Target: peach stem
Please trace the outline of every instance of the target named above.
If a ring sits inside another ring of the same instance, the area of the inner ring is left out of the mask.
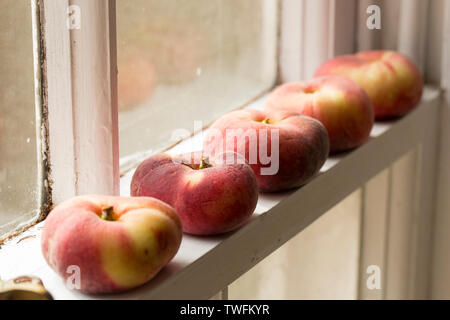
[[[208,158],[202,157],[201,162],[198,168],[198,169],[202,169],[206,168],[211,167],[211,166],[208,161]]]
[[[267,124],[271,123],[270,122],[270,120],[271,119],[267,118],[263,120],[262,123]]]
[[[102,211],[101,219],[108,221],[113,221],[113,207],[111,206],[110,206],[103,208]]]

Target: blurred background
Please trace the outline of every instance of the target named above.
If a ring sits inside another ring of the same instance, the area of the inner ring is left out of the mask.
[[[30,1],[2,0],[0,4],[0,139],[0,235],[33,218],[38,210],[38,176],[37,171],[38,161],[36,141],[35,104],[32,25]]]
[[[170,139],[173,129],[182,128],[192,131],[194,120],[201,120],[206,125],[218,116],[243,104],[274,84],[276,75],[277,1],[269,0],[171,0],[167,1],[148,0],[124,1],[118,0],[117,5],[118,64],[120,152],[121,158],[146,149],[151,145],[154,151],[176,142]]]

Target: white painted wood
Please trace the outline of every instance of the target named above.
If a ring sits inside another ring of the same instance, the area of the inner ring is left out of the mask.
[[[274,41],[278,41],[278,29],[280,14],[274,15],[274,12],[278,12],[279,8],[279,2],[271,0],[262,0],[262,21],[265,21],[262,25],[261,34],[263,39],[261,49],[262,69],[261,79],[273,79],[272,87],[274,85],[277,79],[273,76],[277,74],[277,64],[278,46],[274,45]]]
[[[333,56],[348,54],[355,52],[356,48],[356,37],[357,23],[356,25],[357,17],[357,0],[332,0],[330,9],[332,38],[330,39],[331,43],[331,50],[330,54]]]
[[[450,196],[449,198],[450,190],[450,121],[450,2],[445,0],[440,2],[439,8],[443,18],[442,31],[442,55],[440,60],[441,68],[441,72],[436,74],[441,80],[441,86],[446,90],[443,96],[443,107],[440,116],[441,121],[438,145],[439,147],[439,157],[437,165],[438,177],[437,199],[436,203],[437,209],[434,224],[433,241],[434,245],[432,259],[432,276],[430,292],[432,298],[437,299],[450,299],[450,276],[449,272],[450,266]]]
[[[97,193],[108,194],[118,194],[119,173],[118,168],[118,129],[117,88],[116,81],[117,73],[115,37],[115,12],[114,1],[73,0],[70,4],[77,5],[81,8],[82,26],[80,30],[71,30],[72,66],[73,109],[75,140],[77,194]]]
[[[58,203],[74,195],[91,193],[118,194],[119,187],[117,109],[117,77],[115,31],[115,2],[111,0],[105,1],[73,0],[69,4],[80,8],[81,28],[68,30],[67,22],[69,1],[45,1],[42,10],[44,24],[47,90],[50,159],[53,196],[53,202]]]
[[[360,215],[361,199],[361,189],[358,189],[329,210],[313,223],[232,283],[229,287],[229,295],[231,300],[264,299],[288,300],[293,299],[357,299],[357,290],[359,259]],[[301,213],[303,205],[297,204],[297,212]]]
[[[437,127],[439,112],[429,116],[429,120],[418,129],[420,135],[417,146],[399,160],[395,162],[393,166],[365,186],[365,191],[363,213],[363,235],[361,247],[360,293],[361,299],[424,299],[429,298],[429,291],[431,268],[432,235],[433,231],[432,225],[435,209],[436,181]],[[365,271],[368,265],[377,265],[381,268],[382,282],[382,290],[369,290],[366,285],[367,275]]]
[[[302,80],[303,75],[303,54],[302,50],[303,38],[304,21],[303,17],[304,13],[304,0],[281,0],[281,11],[280,42],[279,47],[280,53],[279,62],[280,82],[289,82]]]
[[[349,0],[314,0],[283,0],[281,16],[280,71],[281,82],[297,81],[311,78],[316,68],[325,60],[332,56],[350,53],[356,50],[387,49],[398,50],[406,54],[424,71],[425,55],[425,48],[427,44],[427,37],[433,37],[433,34],[427,33],[429,0],[408,0],[398,1],[376,0],[363,0],[359,1]],[[381,30],[369,30],[366,23],[369,16],[366,9],[371,5],[378,5],[381,9]],[[433,20],[434,16],[429,19]]]
[[[367,12],[367,8],[371,5],[376,5],[382,8],[382,0],[359,0],[357,6],[357,32],[356,47],[357,51],[369,50],[381,47],[381,38],[382,31],[375,29],[371,30],[367,28],[367,20],[369,16]],[[381,9],[381,28],[383,29],[385,26],[385,22],[383,12]]]
[[[442,118],[441,159],[441,167],[436,169],[436,157],[439,126],[436,125],[437,118],[423,127],[415,158],[416,168],[415,174],[411,175],[413,164],[405,165],[392,170],[394,176],[409,168],[409,174],[400,176],[394,181],[391,212],[395,224],[390,226],[390,230],[383,230],[379,232],[388,232],[393,247],[387,247],[388,267],[387,274],[388,288],[381,295],[362,290],[361,295],[367,298],[426,298],[438,292],[437,296],[446,297],[450,296],[450,290],[446,289],[450,282],[445,275],[448,269],[447,255],[448,248],[446,235],[448,223],[443,212],[450,211],[439,206],[449,197],[441,197],[437,202],[438,221],[434,227],[442,232],[436,232],[436,238],[442,237],[436,244],[433,267],[430,262],[432,249],[430,237],[433,233],[433,219],[436,203],[436,175],[441,176],[440,181],[447,181],[446,174],[449,163],[447,153],[448,140],[445,133],[448,126],[448,117],[444,106]],[[445,78],[449,75],[450,65],[445,63],[445,47],[448,41],[450,15],[448,14],[450,5],[440,1],[405,1],[359,1],[359,50],[380,48],[387,49],[396,49],[410,56],[423,72],[428,82],[445,85]],[[369,3],[379,4],[382,9],[382,30],[378,32],[366,29],[363,12]],[[370,235],[366,235],[363,244],[365,254],[371,256],[370,251],[377,247],[376,243],[370,244]],[[441,183],[437,194],[448,193],[449,187]],[[431,273],[433,275],[435,290],[429,288]],[[372,200],[364,207],[370,209],[376,205]],[[397,201],[400,208],[394,210]],[[447,32],[443,23],[447,23]]]
[[[305,0],[305,12],[303,16],[304,21],[303,36],[303,57],[302,61],[303,65],[303,73],[302,78],[305,80],[312,79],[316,69],[324,62],[332,56],[332,34],[331,5],[329,0]]]
[[[421,141],[416,150],[416,167],[414,187],[412,219],[410,245],[411,251],[410,262],[409,282],[407,298],[412,299],[427,299],[431,297],[431,288],[432,260],[434,224],[436,213],[437,191],[437,182],[440,174],[437,167],[438,159],[439,123],[439,119],[440,113],[432,115],[431,121],[425,124]]]
[[[383,284],[385,276],[385,253],[387,246],[387,231],[390,196],[390,183],[391,169],[387,168],[366,183],[363,188],[362,197],[361,237],[360,256],[359,285],[358,299],[383,299],[385,288]],[[378,289],[374,288],[370,289],[367,285],[369,275],[367,271],[370,266],[376,266],[380,268],[381,274],[381,288]]]
[[[35,235],[17,244],[17,238],[0,248],[0,273],[5,279],[24,274],[32,274],[41,277],[49,290],[58,299],[98,299],[103,298],[126,299],[208,299],[240,276],[305,228],[340,201],[417,144],[421,140],[423,129],[433,125],[433,121],[440,109],[440,91],[427,88],[424,93],[423,101],[419,107],[398,121],[378,123],[373,128],[370,141],[355,151],[328,159],[318,176],[305,186],[299,189],[284,193],[260,195],[255,214],[249,223],[237,231],[226,235],[214,237],[196,237],[185,235],[180,250],[174,259],[156,278],[146,285],[130,292],[113,296],[89,296],[66,289],[61,280],[45,263],[39,248],[40,224],[22,236]],[[133,171],[122,178],[123,191],[127,190]],[[258,104],[262,107],[263,101]]]
[[[401,3],[399,26],[398,47],[398,51],[402,52],[409,56],[422,72],[424,71],[426,38],[429,34],[427,28],[427,24],[429,1],[427,0],[402,0]]]
[[[450,65],[443,65],[443,53],[445,41],[444,38],[444,20],[446,13],[445,7],[447,1],[443,0],[434,0],[430,2],[428,13],[427,26],[428,33],[427,34],[426,41],[425,74],[425,81],[430,84],[440,86],[444,70],[449,70]]]
[[[445,97],[447,101],[449,101],[450,79],[450,5],[447,0],[443,9],[444,11],[443,36],[442,40],[443,44],[442,49],[443,53],[442,54],[442,67],[441,83],[442,83],[441,87],[446,89],[446,95]]]
[[[415,192],[416,182],[419,182],[416,176],[416,152],[413,150],[405,155],[399,160],[394,163],[392,167],[392,178],[390,190],[390,198],[388,212],[389,212],[387,234],[387,243],[385,255],[386,258],[384,268],[381,270],[384,275],[384,299],[407,299],[409,296],[409,290],[412,268],[412,257],[414,253],[414,244],[412,240],[412,231],[415,217],[416,205],[415,197],[418,196]]]
[[[355,33],[356,0],[283,0],[281,9],[280,66],[280,82],[287,82],[305,80],[312,78],[315,71],[323,62],[335,55],[353,52],[355,47],[354,37]]]
[[[47,142],[51,151],[56,151],[50,153],[50,160],[53,190],[52,195],[53,201],[57,203],[71,196],[76,194],[76,179],[74,137],[74,127],[73,118],[71,64],[70,32],[66,25],[67,19],[67,9],[69,4],[68,0],[60,1],[46,1],[43,3],[44,7],[43,14],[45,21],[44,29],[45,35],[47,97],[48,117],[48,123],[50,136]]]
[[[450,98],[448,95],[443,104],[441,116],[441,126],[439,146],[440,151],[437,168],[438,174],[438,181],[436,205],[436,213],[433,232],[433,243],[432,266],[430,294],[432,299],[450,299],[450,276],[449,272],[450,268],[450,198],[450,147]]]
[[[375,49],[398,50],[398,44],[400,39],[403,35],[400,32],[399,24],[400,20],[403,15],[403,5],[402,1],[383,0],[381,8],[382,10],[382,18],[381,39],[381,47]],[[414,21],[406,21],[406,23],[413,24],[416,22]]]

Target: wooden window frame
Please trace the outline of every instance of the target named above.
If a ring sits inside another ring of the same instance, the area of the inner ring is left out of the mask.
[[[44,94],[46,98],[48,121],[46,129],[49,135],[42,137],[47,145],[50,174],[48,179],[52,196],[52,203],[58,203],[75,195],[94,193],[113,195],[119,195],[118,115],[117,100],[117,81],[115,0],[99,1],[81,0],[41,1],[39,3],[42,23],[41,28],[44,39],[44,62],[46,85]],[[81,8],[81,29],[68,29],[67,24],[68,14],[67,9],[69,5]]]
[[[115,36],[115,1],[69,0],[48,1],[32,0],[39,13],[33,24],[44,40],[36,44],[35,51],[44,64],[36,64],[40,129],[41,171],[44,191],[42,201],[43,207],[60,202],[75,195],[88,193],[119,194],[120,181],[119,174],[116,41]],[[433,98],[409,116],[387,128],[382,125],[377,127],[383,134],[345,158],[331,158],[326,173],[291,195],[278,200],[265,199],[268,208],[276,201],[276,205],[249,224],[231,236],[216,243],[197,243],[199,247],[207,248],[204,255],[180,272],[176,278],[169,278],[163,283],[151,285],[152,289],[147,292],[140,291],[139,298],[206,298],[223,289],[215,298],[226,298],[227,285],[310,224],[334,204],[358,186],[363,188],[362,230],[369,230],[368,226],[377,218],[375,210],[367,210],[376,204],[375,188],[367,181],[382,168],[387,168],[401,155],[415,147],[416,183],[420,182],[424,185],[416,191],[417,200],[413,218],[404,229],[411,234],[413,252],[408,260],[415,265],[404,279],[413,284],[403,292],[406,298],[425,298],[430,295],[429,280],[435,195],[437,151],[439,108],[436,89],[428,89]],[[349,40],[348,33],[354,39],[361,36],[357,34],[358,20],[342,21],[342,14],[356,10],[357,0],[281,0],[281,21],[280,52],[278,65],[280,82],[293,81],[310,78],[316,66],[333,55],[351,52],[358,48],[358,44]],[[371,253],[380,237],[386,239],[392,231],[387,224],[361,235],[361,267],[375,258]],[[419,18],[420,25],[406,32],[407,36],[399,46],[415,49],[414,33],[420,32],[420,41],[425,41],[423,33],[424,15],[422,1],[413,0],[405,16]],[[82,32],[66,28],[68,5],[76,5],[81,8],[82,27],[92,32]],[[360,271],[359,298],[389,298],[389,292],[382,291],[375,294],[366,288],[363,267]],[[316,198],[326,185],[325,181],[340,191],[325,190],[328,196],[326,202],[308,201]],[[295,219],[295,204],[301,201],[307,204],[304,217]],[[450,66],[449,40],[447,37],[441,66]],[[213,261],[229,255],[229,261],[212,273]],[[207,274],[210,279],[201,285],[191,285],[196,277]],[[424,69],[424,53],[419,51],[413,59]],[[380,164],[374,161],[381,146],[391,154],[381,156]],[[306,31],[316,29],[326,36],[317,38]],[[249,245],[237,253],[235,249],[243,239]],[[371,164],[366,170],[354,167],[363,161]],[[387,277],[396,277],[399,270],[392,269]],[[349,180],[347,174],[352,170],[358,174]],[[343,188],[335,179],[348,180]],[[277,219],[294,222],[276,224]],[[449,81],[446,77],[441,83],[448,86]],[[92,120],[98,125],[85,126]],[[405,21],[401,20],[401,28],[405,29]],[[137,297],[135,293],[123,297]],[[333,180],[326,175],[334,174]],[[448,17],[446,31],[450,24]]]

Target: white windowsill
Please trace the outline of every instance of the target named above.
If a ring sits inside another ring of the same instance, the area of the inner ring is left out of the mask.
[[[144,286],[122,294],[107,296],[89,296],[66,288],[63,282],[45,263],[40,250],[40,233],[42,223],[6,243],[0,250],[0,278],[5,279],[27,274],[39,276],[55,299],[95,299],[99,298],[124,299],[207,299],[225,287],[310,224],[337,203],[419,142],[421,125],[424,119],[439,111],[440,101],[440,90],[426,87],[420,106],[406,116],[396,121],[376,123],[371,133],[371,139],[363,146],[351,152],[329,158],[318,176],[305,186],[299,189],[284,193],[260,195],[256,210],[250,222],[235,232],[216,237],[196,237],[185,235],[180,250],[171,263],[159,273],[157,277]],[[199,146],[200,136],[195,136],[173,148],[171,152],[177,153],[187,151],[193,146]],[[121,180],[121,195],[129,195],[129,184],[133,171],[130,171]],[[250,105],[249,108],[261,108],[264,98]]]

